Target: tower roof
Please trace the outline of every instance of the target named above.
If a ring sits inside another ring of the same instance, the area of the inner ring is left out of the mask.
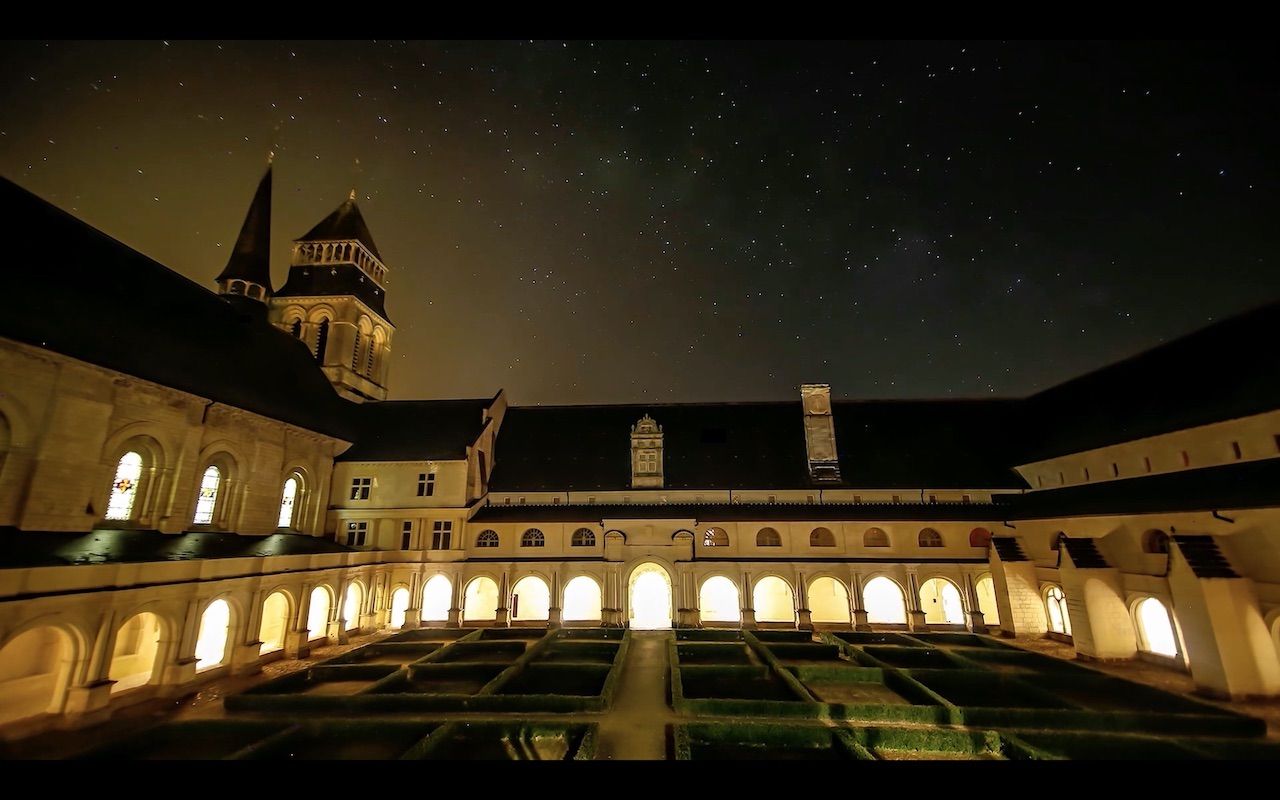
[[[271,291],[270,258],[270,227],[272,171],[270,163],[260,182],[243,224],[238,238],[225,268],[215,279],[219,283],[230,280],[242,280],[254,282]]]
[[[297,241],[303,242],[308,241],[356,240],[363,244],[379,261],[381,257],[356,202],[354,189],[351,196],[341,205]]]

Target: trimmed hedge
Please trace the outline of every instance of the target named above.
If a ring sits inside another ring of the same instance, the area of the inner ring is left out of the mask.
[[[415,757],[430,760],[521,760],[520,755],[537,755],[536,740],[556,739],[564,749],[563,760],[589,760],[595,757],[597,725],[593,723],[562,724],[507,722],[474,722],[454,721],[443,725],[423,741],[420,749],[416,749]],[[544,753],[560,749],[556,747],[543,749]]]

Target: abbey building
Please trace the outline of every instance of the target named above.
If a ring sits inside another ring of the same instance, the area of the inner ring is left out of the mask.
[[[459,400],[387,401],[395,326],[388,312],[388,276],[410,266],[385,263],[353,196],[295,242],[286,283],[274,287],[270,274],[271,170],[258,187],[234,249],[211,292],[4,180],[0,186],[11,227],[7,310],[0,318],[0,730],[8,735],[96,721],[141,698],[181,694],[217,676],[258,671],[264,663],[373,629],[430,626],[607,626],[969,630],[1069,642],[1083,659],[1143,659],[1190,674],[1202,693],[1235,698],[1280,696],[1280,360],[1273,346],[1280,304],[1274,303],[1023,399],[868,401],[840,399],[827,384],[807,384],[788,402],[526,407],[506,394]]]

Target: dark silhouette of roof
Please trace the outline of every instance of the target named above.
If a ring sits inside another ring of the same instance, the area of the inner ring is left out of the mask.
[[[1060,540],[1062,546],[1069,554],[1072,562],[1078,569],[1104,569],[1110,566],[1097,547],[1097,540],[1093,538],[1076,538],[1063,536]]]
[[[468,445],[473,445],[485,425],[485,412],[493,399],[465,399],[428,401],[387,401],[362,404],[353,416],[353,433],[356,443],[339,457],[338,461],[403,461],[464,459]]]
[[[303,236],[296,240],[300,242],[319,241],[356,240],[360,242],[378,259],[382,258],[369,231],[368,227],[355,201],[354,194]]]
[[[1014,401],[878,401],[833,403],[833,410],[842,482],[814,482],[809,473],[801,401],[787,402],[527,407],[509,407],[500,435],[491,487],[497,491],[576,490],[624,490],[630,488],[630,427],[648,412],[663,429],[665,489],[776,488],[1023,488],[1026,484],[1009,468],[1012,462],[1007,426],[1001,425]]]
[[[490,504],[479,508],[471,518],[471,522],[588,522],[606,519],[689,519],[719,522],[748,521],[883,521],[906,520],[935,521],[989,521],[1003,517],[1004,510],[991,505],[951,503],[944,504],[832,503],[687,503],[651,504],[538,504]]]
[[[0,335],[140,378],[316,431],[347,438],[351,404],[338,396],[316,364],[306,345],[267,322],[265,306],[234,304],[64,212],[9,181],[0,179],[0,198],[11,226],[25,235],[12,237],[5,286],[10,302],[0,318]]]
[[[265,287],[269,293],[272,289],[270,266],[270,226],[271,212],[272,170],[269,165],[260,182],[226,266],[215,280],[220,283],[231,280],[251,281]]]

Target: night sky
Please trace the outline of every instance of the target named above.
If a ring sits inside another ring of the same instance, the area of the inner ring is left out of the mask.
[[[505,387],[513,404],[798,399],[798,383],[830,382],[837,396],[855,398],[1022,396],[1280,296],[1280,72],[1271,44],[870,43],[388,42],[158,42],[8,43],[0,57],[0,173],[212,290],[271,150],[275,152],[273,272],[277,289],[286,277],[290,243],[342,202],[352,187],[390,271],[388,311],[397,327],[390,378],[392,399],[488,396]]]

